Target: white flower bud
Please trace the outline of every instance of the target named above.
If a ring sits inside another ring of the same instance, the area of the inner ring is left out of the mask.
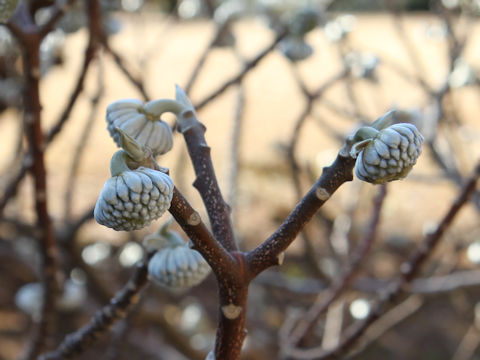
[[[364,181],[376,184],[382,184],[391,181],[400,179],[405,177],[416,163],[417,159],[421,153],[421,149],[424,138],[413,124],[403,123],[398,123],[381,130],[372,138],[366,141],[356,160],[355,173],[358,178]]]
[[[107,107],[107,128],[114,141],[120,146],[120,137],[115,128],[119,128],[136,140],[141,145],[147,147],[152,151],[153,155],[161,155],[171,150],[173,143],[173,135],[170,126],[159,118],[164,111],[172,111],[171,105],[175,105],[173,100],[158,100],[150,102],[144,105],[142,101],[134,99],[125,99],[114,102]],[[159,110],[158,104],[162,105]]]
[[[163,215],[165,211],[169,209],[174,187],[172,179],[166,174],[159,171],[144,167],[140,167],[135,170],[121,172],[119,175],[111,177],[105,184],[95,206],[94,215],[97,222],[118,231],[121,230],[127,231],[140,229],[150,224],[151,221],[156,219]]]
[[[148,269],[150,276],[156,283],[165,287],[181,289],[191,287],[198,284],[204,280],[210,272],[210,267],[198,251],[192,249],[184,242],[178,242],[178,237],[173,237],[167,240],[168,245],[157,251],[150,261]],[[176,234],[175,232],[169,231],[170,234]]]

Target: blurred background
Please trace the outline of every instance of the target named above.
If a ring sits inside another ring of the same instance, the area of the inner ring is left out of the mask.
[[[251,250],[265,240],[280,224],[326,166],[334,160],[346,135],[394,108],[403,118],[415,124],[425,137],[423,152],[409,178],[388,184],[374,244],[355,272],[355,278],[317,323],[309,345],[335,347],[347,326],[366,317],[375,301],[428,232],[440,221],[480,158],[480,80],[480,1],[472,0],[415,1],[189,0],[179,1],[101,0],[104,38],[82,78],[92,26],[84,1],[76,1],[43,41],[40,49],[42,124],[46,134],[67,114],[64,124],[48,145],[46,152],[49,209],[59,244],[63,293],[57,309],[60,316],[51,346],[55,347],[66,334],[79,328],[127,282],[135,263],[143,257],[142,238],[156,230],[169,218],[167,214],[148,228],[130,233],[116,232],[94,222],[91,210],[109,175],[109,161],[116,148],[106,129],[105,108],[114,101],[126,98],[150,99],[173,98],[176,83],[188,92],[204,125],[221,190],[231,206],[237,241],[243,250]],[[480,268],[480,196],[477,192],[452,225],[420,274],[381,318],[369,328],[351,356],[361,359],[480,359]],[[354,254],[369,225],[379,187],[355,179],[340,188],[287,251],[283,265],[263,273],[251,284],[244,359],[287,359],[282,345],[292,321],[313,304],[316,297],[338,280]],[[22,129],[23,90],[22,50],[7,26],[0,26],[0,190],[3,195],[0,204],[0,360],[21,358],[39,315],[42,295],[38,282],[41,265],[38,248],[32,180],[25,169],[27,148]],[[175,292],[151,284],[144,292],[138,305],[94,346],[76,358],[141,359],[204,359],[214,344],[217,313],[215,278],[211,275],[204,283],[187,291]],[[193,182],[195,178],[182,136],[176,132],[174,150],[157,159],[160,165],[168,167],[176,185],[206,222],[207,217]],[[49,20],[51,4],[42,4],[34,13],[37,25]],[[82,90],[74,96],[74,88],[80,82]],[[174,116],[164,118],[174,127]],[[70,113],[67,102],[74,101]]]

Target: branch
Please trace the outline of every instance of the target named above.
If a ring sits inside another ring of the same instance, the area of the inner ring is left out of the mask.
[[[262,244],[247,254],[246,259],[251,278],[253,278],[261,272],[268,268],[279,264],[279,255],[294,241],[296,237],[306,224],[335,191],[345,182],[353,180],[353,176],[352,172],[355,162],[352,158],[343,156],[340,152],[334,162],[330,166],[323,169],[322,175],[277,230]]]
[[[40,44],[43,38],[35,32],[30,33],[31,28],[29,24],[26,29],[20,28],[19,31],[25,31],[18,37],[24,51],[23,61],[26,86],[25,85],[24,100],[25,107],[24,114],[24,128],[29,147],[29,152],[33,161],[31,169],[34,180],[34,191],[36,218],[42,265],[42,271],[41,275],[44,293],[43,304],[39,323],[26,354],[26,360],[35,357],[44,346],[48,335],[52,332],[52,328],[55,321],[55,299],[58,288],[56,280],[58,250],[52,223],[48,209],[47,202],[48,197],[47,190],[47,176],[44,158],[44,138],[41,126],[41,108],[39,83],[40,77]]]
[[[339,297],[351,282],[355,276],[359,267],[371,248],[375,239],[380,217],[382,207],[386,194],[386,185],[383,185],[374,201],[374,208],[372,218],[368,230],[360,242],[346,268],[342,275],[328,291],[326,294],[321,293],[317,298],[314,304],[298,323],[290,337],[288,347],[298,345],[312,329],[316,322]]]
[[[244,68],[236,75],[222,85],[216,90],[202,100],[197,104],[193,105],[195,109],[199,110],[220,95],[225,91],[231,86],[241,81],[247,73],[251,70],[267,55],[276,48],[277,44],[286,36],[286,31],[281,33],[277,34],[275,38],[271,44],[257,55],[257,56],[245,64]]]
[[[110,46],[106,38],[102,39],[102,43],[105,49],[112,57],[119,68],[131,83],[135,86],[142,96],[144,101],[148,101],[152,98],[147,94],[142,80],[137,78],[126,68],[125,63],[122,57],[114,50]]]
[[[131,305],[136,304],[139,300],[141,291],[148,283],[148,259],[138,264],[135,272],[131,278],[127,283],[110,301],[110,303],[96,313],[90,322],[75,332],[67,335],[57,349],[53,351],[40,356],[38,360],[46,360],[63,359],[82,352],[95,343],[103,333],[107,332],[115,322],[125,317]]]
[[[178,117],[178,129],[184,136],[188,150],[196,175],[196,179],[193,184],[200,194],[205,205],[212,228],[213,236],[229,251],[233,251],[237,249],[235,242],[230,216],[230,208],[223,198],[215,173],[210,153],[210,148],[207,144],[204,136],[206,129],[204,125],[199,122],[194,111],[187,110]]]
[[[89,41],[85,53],[82,68],[68,102],[58,121],[56,123],[50,130],[47,136],[47,141],[49,144],[62,129],[64,125],[69,118],[75,104],[79,96],[83,91],[86,76],[91,64],[97,53],[99,42],[103,35],[102,19],[100,6],[98,0],[88,0],[88,7],[89,29]]]
[[[191,206],[175,186],[169,211],[194,244],[194,248],[199,251],[209,264],[216,275],[219,281],[225,280],[226,272],[230,273],[230,278],[234,276],[235,259],[217,242],[201,219],[199,214]]]
[[[446,230],[451,224],[461,208],[466,204],[468,200],[475,190],[478,178],[480,177],[480,162],[475,169],[474,173],[462,189],[459,195],[452,204],[450,208],[437,227],[435,231],[427,235],[414,254],[410,257],[408,261],[401,266],[401,272],[397,279],[389,285],[380,296],[380,300],[370,313],[363,321],[353,324],[346,332],[343,339],[339,343],[337,347],[327,351],[321,348],[316,348],[301,350],[297,349],[292,356],[301,359],[308,359],[312,358],[325,359],[337,358],[346,352],[365,332],[372,324],[384,314],[386,310],[385,305],[396,300],[420,269],[427,258],[433,251]]]

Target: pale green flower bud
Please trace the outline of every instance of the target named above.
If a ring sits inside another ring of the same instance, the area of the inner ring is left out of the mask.
[[[158,249],[150,261],[148,269],[151,278],[158,284],[165,287],[181,289],[191,287],[200,283],[207,277],[211,270],[208,264],[197,250],[192,249],[185,243],[177,232],[166,229],[168,222],[158,233],[148,236],[144,240],[144,246],[151,249]]]
[[[108,131],[118,146],[121,146],[120,137],[116,129],[118,128],[122,130],[143,146],[147,147],[151,150],[153,155],[161,155],[171,150],[173,143],[173,135],[169,124],[161,120],[160,117],[164,112],[172,112],[177,113],[181,110],[181,106],[175,101],[166,99],[155,100],[144,104],[142,101],[134,99],[125,99],[114,102],[107,107],[107,113],[106,118]]]
[[[94,211],[94,216],[97,222],[118,231],[121,230],[126,231],[137,230],[149,225],[154,220],[160,217],[169,209],[171,200],[173,196],[174,185],[172,179],[165,173],[145,167],[140,167],[134,170],[126,170],[115,176],[113,176],[106,182],[98,199]]]
[[[405,123],[398,123],[379,131],[369,127],[363,128],[371,130],[377,133],[371,138],[363,141],[359,144],[362,149],[358,154],[355,167],[355,173],[358,178],[364,181],[376,184],[381,184],[406,177],[416,162],[421,153],[421,149],[424,138],[413,124]]]

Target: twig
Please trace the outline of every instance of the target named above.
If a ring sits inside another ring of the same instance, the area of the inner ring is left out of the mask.
[[[111,55],[114,60],[116,64],[122,72],[127,78],[137,89],[140,93],[145,101],[148,101],[152,98],[148,94],[145,88],[143,81],[134,76],[127,68],[123,59],[116,51],[112,49],[106,38],[102,39],[102,43],[106,51]]]
[[[3,217],[3,212],[5,207],[10,199],[11,198],[16,195],[18,188],[19,184],[33,164],[33,161],[31,155],[25,155],[22,162],[21,166],[18,170],[16,174],[12,177],[10,181],[5,188],[3,193],[0,198],[0,219],[4,218]]]
[[[91,100],[91,110],[82,132],[80,135],[78,143],[74,151],[73,159],[67,179],[67,190],[65,196],[65,218],[68,222],[71,216],[72,206],[72,199],[75,192],[76,186],[77,173],[79,168],[82,157],[86,149],[87,142],[92,130],[92,126],[97,116],[98,110],[98,104],[104,92],[103,66],[100,59],[98,68],[97,91]]]
[[[194,104],[195,109],[199,110],[221,94],[231,86],[241,81],[248,73],[251,70],[267,55],[274,50],[280,41],[286,36],[286,32],[278,33],[275,38],[270,45],[263,50],[254,58],[250,61],[246,62],[244,67],[239,73],[228,80],[216,90],[214,91],[196,104]]]
[[[95,58],[99,45],[100,40],[104,37],[103,34],[102,18],[101,11],[98,0],[89,0],[88,3],[89,31],[89,41],[84,56],[82,68],[79,74],[74,88],[67,104],[59,119],[51,129],[46,137],[49,144],[62,129],[69,117],[78,98],[83,91],[86,76],[92,62]]]
[[[246,256],[249,271],[252,278],[268,268],[279,264],[279,255],[294,241],[296,237],[306,224],[318,210],[342,184],[353,179],[352,170],[356,161],[350,157],[344,156],[341,151],[335,160],[329,167],[325,167],[321,176],[277,230],[262,244],[255,249],[249,252]]]
[[[25,359],[30,359],[36,356],[44,346],[55,322],[55,300],[58,288],[56,280],[57,262],[58,251],[54,231],[47,204],[47,194],[46,171],[44,157],[44,138],[41,126],[42,121],[39,83],[40,77],[40,44],[43,39],[38,28],[29,16],[27,7],[22,7],[17,10],[24,13],[16,16],[23,16],[26,22],[20,25],[10,26],[23,48],[23,62],[26,85],[24,95],[24,127],[32,162],[31,172],[34,178],[34,190],[36,217],[38,232],[37,236],[40,246],[40,253],[42,265],[42,271],[41,275],[44,293],[40,319],[25,355]]]
[[[322,294],[318,296],[315,302],[312,306],[299,322],[288,340],[288,346],[294,346],[301,342],[303,338],[308,335],[314,325],[317,321],[325,312],[334,301],[339,297],[352,281],[357,272],[359,267],[371,248],[375,238],[380,218],[380,214],[386,194],[386,186],[383,185],[374,201],[374,206],[372,218],[368,230],[362,239],[352,257],[348,263],[347,268],[335,283],[329,290],[327,294]]]
[[[362,338],[361,344],[346,358],[351,359],[360,354],[389,330],[405,320],[417,312],[422,306],[424,302],[421,296],[417,295],[412,295],[385,313],[382,317],[372,324],[372,326],[367,330]]]
[[[190,94],[191,90],[197,79],[200,72],[203,67],[208,56],[213,49],[215,45],[218,41],[230,27],[230,22],[227,21],[222,24],[216,26],[216,31],[212,39],[208,45],[204,50],[196,64],[194,69],[187,83],[184,88],[185,94]]]
[[[218,241],[229,251],[237,250],[234,238],[230,215],[230,208],[223,198],[215,173],[210,153],[210,147],[207,145],[204,134],[206,130],[205,126],[199,122],[194,113],[191,112],[191,125],[186,128],[179,127],[179,130],[184,136],[190,157],[196,174],[196,178],[193,184],[200,194],[207,210],[214,237]]]
[[[109,330],[113,324],[127,315],[130,307],[138,302],[140,298],[140,292],[148,283],[148,259],[137,264],[136,270],[133,275],[127,283],[110,301],[110,303],[96,313],[90,322],[75,332],[67,335],[57,349],[53,351],[40,356],[38,360],[46,360],[63,359],[82,352],[96,342],[102,334]]]
[[[245,102],[245,95],[242,83],[239,83],[238,89],[237,102],[230,144],[230,154],[228,180],[228,186],[229,190],[228,195],[228,202],[232,210],[232,220],[235,225],[237,202],[238,195],[237,193],[238,187],[238,175],[240,163],[239,156],[240,146],[243,124],[243,118]]]
[[[459,195],[453,203],[450,208],[437,227],[435,231],[427,235],[417,249],[417,250],[401,267],[401,272],[397,279],[388,286],[380,296],[380,300],[367,317],[362,321],[354,324],[346,330],[344,337],[338,346],[332,350],[326,351],[321,348],[314,348],[306,350],[299,350],[298,348],[292,356],[299,359],[317,358],[320,359],[330,359],[337,358],[343,354],[362,336],[372,323],[381,317],[385,312],[385,305],[396,300],[418,272],[427,258],[433,251],[446,230],[451,224],[461,208],[466,204],[469,198],[475,190],[477,181],[480,176],[480,164],[478,164],[473,174],[462,189]]]
[[[469,360],[473,359],[476,351],[480,344],[480,332],[476,325],[472,324],[468,329],[464,335],[461,341],[452,358],[452,360]]]

